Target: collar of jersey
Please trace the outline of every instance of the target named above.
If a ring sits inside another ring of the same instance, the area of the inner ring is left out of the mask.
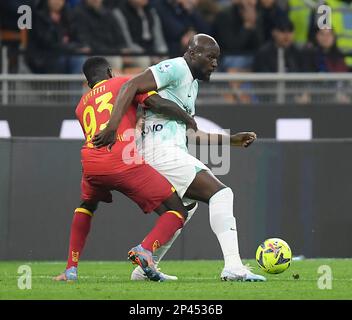
[[[107,81],[108,80],[103,80],[97,83],[93,86],[93,89],[98,86]]]

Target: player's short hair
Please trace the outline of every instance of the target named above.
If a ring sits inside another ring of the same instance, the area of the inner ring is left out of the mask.
[[[111,67],[109,63],[106,58],[102,57],[91,57],[87,59],[83,65],[82,69],[85,76],[89,84],[93,84],[102,80],[106,78],[107,72]]]

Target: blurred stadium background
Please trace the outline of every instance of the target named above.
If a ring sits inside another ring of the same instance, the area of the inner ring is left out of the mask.
[[[223,51],[218,70],[209,83],[201,84],[197,107],[199,126],[205,129],[221,128],[236,131],[254,130],[260,139],[247,150],[231,149],[231,172],[219,178],[235,190],[235,211],[239,231],[241,256],[245,258],[254,258],[256,247],[267,237],[281,237],[289,243],[295,255],[310,257],[350,257],[352,218],[351,214],[352,92],[352,1],[276,0],[64,0],[0,0],[1,75],[0,83],[0,260],[66,260],[72,210],[79,204],[81,132],[74,115],[76,103],[87,88],[80,71],[82,63],[90,55],[108,56],[117,73],[133,74],[164,58],[181,55],[190,37],[199,32],[213,34]],[[128,249],[139,242],[153,224],[155,217],[143,215],[134,203],[119,194],[115,194],[113,205],[100,205],[83,258],[94,260],[124,260]],[[202,205],[166,258],[172,259],[221,259],[221,251],[209,226],[207,206]],[[330,5],[332,29],[317,29],[318,8],[322,4]],[[19,30],[17,23],[20,15],[17,10],[23,4],[32,8],[32,29]]]

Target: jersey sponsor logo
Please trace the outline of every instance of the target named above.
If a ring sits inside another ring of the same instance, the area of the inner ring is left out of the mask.
[[[163,73],[169,72],[167,71],[173,66],[169,63],[165,63],[163,64],[162,64],[158,66],[158,70]]]
[[[162,130],[163,129],[163,125],[161,124],[155,124],[147,126],[143,129],[142,134],[144,136],[150,133],[151,132],[158,132]]]

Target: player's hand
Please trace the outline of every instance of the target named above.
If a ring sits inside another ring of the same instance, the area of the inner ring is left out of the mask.
[[[256,133],[252,132],[240,132],[230,136],[230,142],[232,146],[236,146],[247,147],[253,143],[256,139],[257,138]]]
[[[108,146],[109,151],[116,142],[116,130],[109,129],[107,126],[106,128],[101,131],[93,137],[92,142],[94,146],[94,147],[99,148],[106,146]]]

